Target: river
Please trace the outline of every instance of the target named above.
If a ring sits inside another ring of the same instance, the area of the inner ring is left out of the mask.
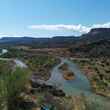
[[[61,63],[54,67],[51,73],[51,77],[50,78],[47,82],[49,83],[47,84],[52,84],[58,86],[64,90],[64,92],[65,92],[70,95],[74,94],[72,93],[77,94],[79,94],[83,92],[88,92],[88,94],[91,90],[91,87],[89,82],[87,78],[86,77],[75,64],[67,59],[61,58]],[[68,81],[64,79],[60,70],[59,69],[60,66],[64,64],[64,63],[68,65],[69,69],[74,73],[75,77],[75,79],[73,80]]]
[[[105,106],[110,107],[109,104],[110,106],[110,100],[109,100],[106,98],[99,95],[97,95],[92,91],[91,86],[89,81],[82,71],[80,71],[79,67],[73,62],[65,58],[61,58],[61,63],[57,65],[53,68],[51,72],[51,76],[49,80],[48,79],[47,84],[54,85],[58,87],[64,91],[67,95],[74,96],[83,94],[88,97],[88,99],[89,101],[95,103],[93,102],[97,102],[100,106],[101,107],[100,110],[104,110]],[[60,70],[59,67],[64,64],[65,63],[66,63],[71,71],[74,73],[75,77],[75,79],[73,80],[68,81],[64,79]]]

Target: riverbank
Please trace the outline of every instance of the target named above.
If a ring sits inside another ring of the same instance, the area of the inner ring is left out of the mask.
[[[77,63],[77,64],[83,72],[88,78],[91,84],[91,86],[93,90],[95,93],[103,96],[108,97],[110,98],[110,88],[109,90],[110,84],[109,79],[110,79],[109,75],[110,71],[110,65],[109,61],[110,63],[109,59],[105,58],[102,58],[98,59],[100,58],[88,59],[90,58],[86,59],[82,58],[83,59],[79,59],[75,58],[77,59],[73,59],[71,60]]]

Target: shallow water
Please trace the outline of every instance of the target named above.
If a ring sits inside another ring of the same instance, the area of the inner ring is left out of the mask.
[[[27,65],[23,62],[21,60],[15,59],[14,61],[17,67],[23,68],[27,68]]]
[[[74,94],[78,94],[84,92],[89,92],[87,93],[91,92],[91,88],[90,84],[88,80],[85,76],[79,69],[76,65],[67,59],[63,59],[62,57],[61,62],[60,64],[53,68],[51,77],[50,78],[47,82],[50,84],[53,84],[57,86],[60,86],[64,91],[65,92],[70,95]],[[64,64],[64,63],[68,65],[69,69],[74,73],[75,77],[75,79],[73,80],[68,81],[64,79],[60,70],[59,69],[60,66]]]
[[[47,82],[48,84],[56,86],[63,90],[67,95],[71,95],[74,96],[84,94],[86,97],[87,95],[88,100],[91,102],[96,102],[100,105],[101,109],[99,110],[103,110],[103,107],[110,107],[110,100],[106,98],[99,95],[97,95],[92,91],[90,83],[86,76],[83,74],[75,63],[70,61],[67,59],[61,58],[61,63],[54,67],[51,73],[51,77],[50,78]],[[65,80],[62,75],[61,70],[60,72],[59,68],[62,64],[66,63],[71,71],[74,73],[75,77],[75,79],[70,81]]]
[[[8,50],[6,49],[2,49],[2,53],[1,51],[0,55],[2,55],[8,52]]]

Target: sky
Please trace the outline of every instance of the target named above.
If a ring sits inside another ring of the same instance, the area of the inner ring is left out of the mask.
[[[109,28],[110,26],[110,0],[0,0],[0,37],[8,36],[11,37],[27,36],[36,37],[47,37],[60,36],[66,35],[64,36],[71,35],[77,35],[81,34],[86,33],[92,28],[105,27]]]

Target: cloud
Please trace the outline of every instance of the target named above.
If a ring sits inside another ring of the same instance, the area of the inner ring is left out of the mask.
[[[110,28],[110,22],[103,24],[95,24],[91,27],[94,28]]]
[[[93,28],[110,28],[110,22],[103,24],[94,24],[91,26],[84,26],[80,24],[76,25],[72,25],[74,24],[70,25],[61,24],[51,25],[45,25],[47,24],[39,25],[31,25],[27,27],[30,29],[43,30],[68,30],[66,31],[70,30],[76,32],[83,33],[87,33],[88,32]]]
[[[55,25],[34,25],[28,26],[28,28],[33,29],[47,30],[70,30],[83,33],[86,32],[90,31],[88,29],[88,28],[79,24],[80,25],[68,25],[62,24],[59,24]]]
[[[0,37],[9,36],[6,34],[0,33]]]
[[[13,34],[12,36],[12,34],[8,34],[0,33],[0,38],[5,37],[22,37],[22,35]]]

